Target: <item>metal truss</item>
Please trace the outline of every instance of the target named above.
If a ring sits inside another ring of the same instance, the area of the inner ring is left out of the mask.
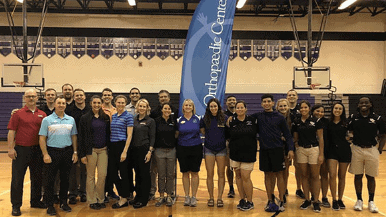
[[[89,14],[124,14],[147,15],[192,15],[196,7],[200,0],[136,0],[137,5],[133,7],[128,5],[127,0],[49,0],[49,13]],[[271,17],[288,16],[289,12],[289,0],[247,0],[246,5],[241,9],[236,9],[236,16],[254,16]],[[382,13],[386,13],[386,0],[359,0],[352,6],[344,10],[338,10],[338,7],[343,0],[332,0],[330,14],[346,13],[350,16],[360,13],[369,13],[372,17]],[[308,12],[308,0],[291,0],[294,15],[300,17],[306,16]],[[330,0],[314,0],[313,9],[313,13],[326,13],[329,6]],[[44,0],[26,0],[28,5],[28,12],[41,12]],[[8,7],[17,12],[21,12],[21,4],[16,2],[16,0],[3,0],[8,3]],[[4,3],[0,0],[0,12],[5,12]]]

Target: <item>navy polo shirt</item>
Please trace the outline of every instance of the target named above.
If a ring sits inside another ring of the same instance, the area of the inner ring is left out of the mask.
[[[364,146],[368,147],[375,146],[377,143],[376,138],[378,134],[385,134],[385,123],[382,118],[382,117],[374,113],[369,114],[367,117],[364,117],[359,113],[355,115],[354,114],[350,116],[349,122],[349,126],[348,127],[350,131],[353,131],[353,144],[360,146]]]
[[[304,123],[301,119],[301,118],[295,120],[292,128],[293,132],[297,132],[298,134],[298,142],[299,146],[303,146],[302,147],[311,145],[316,146],[318,146],[318,142],[316,133],[318,129],[323,129],[323,125],[322,124],[319,120],[315,118],[310,116],[305,121]]]
[[[224,123],[220,124],[218,122],[217,117],[213,117],[211,114],[211,120],[210,125],[208,128],[205,123],[204,118],[202,118],[200,124],[200,128],[205,128],[205,141],[204,143],[205,147],[213,151],[218,152],[226,148],[226,139],[225,134],[226,132],[225,123],[229,117],[225,116]]]
[[[201,117],[197,115],[193,115],[190,119],[191,120],[187,120],[184,116],[179,117],[177,120],[177,129],[179,132],[178,141],[178,145],[183,146],[192,146],[201,145],[202,141],[200,137],[200,123]]]
[[[105,147],[107,143],[106,130],[106,123],[100,116],[97,118],[93,116],[91,123],[93,139],[94,148],[101,148]]]

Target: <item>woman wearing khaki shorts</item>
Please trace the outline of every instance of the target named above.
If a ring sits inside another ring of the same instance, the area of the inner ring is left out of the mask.
[[[236,182],[240,196],[240,201],[236,208],[245,211],[255,208],[252,200],[253,190],[253,186],[250,175],[253,169],[254,163],[256,161],[257,145],[257,141],[256,137],[257,133],[257,122],[254,117],[246,115],[247,110],[245,102],[239,100],[236,104],[236,111],[237,117],[234,116],[229,118],[227,125],[229,127],[230,135],[230,140],[229,144],[230,152],[230,163],[231,169],[235,171],[236,177]]]
[[[318,201],[320,190],[320,181],[319,176],[320,170],[320,166],[324,159],[324,154],[323,127],[318,119],[310,117],[310,103],[307,101],[301,101],[300,106],[301,118],[295,120],[293,124],[294,138],[296,150],[297,162],[301,171],[302,177],[302,184],[306,199],[300,207],[302,209],[307,209],[311,204],[309,192],[310,192],[310,183],[312,183],[311,191],[314,198],[313,205],[313,209],[316,213],[321,211]]]

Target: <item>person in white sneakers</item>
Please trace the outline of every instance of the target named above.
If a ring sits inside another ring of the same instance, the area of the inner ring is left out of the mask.
[[[369,97],[361,97],[358,104],[357,113],[350,116],[349,126],[348,129],[353,136],[352,155],[351,166],[350,164],[349,172],[355,175],[354,181],[357,197],[357,201],[353,209],[357,211],[362,211],[363,207],[362,190],[362,183],[363,173],[366,174],[369,197],[368,207],[370,212],[377,213],[378,209],[374,203],[375,185],[376,187],[375,177],[378,176],[379,160],[379,156],[381,153],[386,141],[385,123],[381,117],[373,112],[373,103]],[[379,144],[377,144],[377,138],[379,138]]]

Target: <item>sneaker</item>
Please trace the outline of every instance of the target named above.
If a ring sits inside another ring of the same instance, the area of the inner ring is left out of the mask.
[[[230,190],[227,196],[229,198],[234,198],[235,197],[235,193],[234,190]]]
[[[374,213],[378,213],[378,209],[375,204],[374,201],[369,201],[368,206],[370,212]]]
[[[77,202],[76,196],[70,196],[68,199],[68,203],[71,204],[76,204]]]
[[[101,208],[99,204],[97,203],[92,203],[94,204],[90,204],[89,207],[92,209],[96,210],[100,210]]]
[[[159,197],[156,203],[155,204],[156,207],[160,207],[161,206],[166,202],[166,198],[164,197]]]
[[[277,212],[279,210],[279,206],[273,201],[268,201],[267,206],[266,204],[265,211],[268,212]]]
[[[285,205],[284,201],[283,201],[279,203],[279,210],[280,212],[284,212],[285,210],[284,204]]]
[[[67,206],[69,205],[65,203],[63,204],[61,204],[60,207],[63,211],[67,212],[71,212],[72,211],[71,207]]]
[[[57,215],[56,214],[56,210],[53,206],[49,206],[47,210],[47,214],[53,216]]]
[[[340,209],[345,209],[346,207],[342,200],[338,200],[337,202],[339,206]]]
[[[321,212],[320,203],[316,202],[314,202],[313,205],[313,211],[319,213]]]
[[[338,202],[339,201],[333,200],[332,206],[332,210],[337,211],[341,210],[340,209]]]
[[[243,205],[245,206],[241,207],[241,210],[244,211],[248,211],[252,209],[254,209],[254,205],[253,202],[249,201],[248,201]]]
[[[362,211],[363,209],[363,201],[361,200],[357,200],[354,206],[354,210],[357,211]]]
[[[184,205],[185,206],[190,206],[190,202],[191,200],[189,196],[185,196]]]
[[[322,200],[321,204],[323,207],[330,208],[331,206],[328,200],[328,198],[322,198]]]
[[[173,201],[172,197],[168,196],[166,199],[166,206],[171,207],[173,205]]]
[[[191,197],[190,202],[190,207],[196,207],[197,205],[197,201],[196,197],[192,196],[194,197]]]
[[[243,208],[246,202],[244,199],[241,199],[239,202],[238,206],[237,204],[237,209],[240,209],[241,211],[242,206]]]
[[[310,200],[306,200],[301,204],[300,209],[304,210],[308,209],[309,206],[311,206],[311,201]]]
[[[80,202],[87,202],[87,196],[84,194],[83,193],[80,197]]]
[[[296,190],[296,196],[300,198],[305,199],[305,196],[302,190],[301,189],[297,189],[299,190]]]

